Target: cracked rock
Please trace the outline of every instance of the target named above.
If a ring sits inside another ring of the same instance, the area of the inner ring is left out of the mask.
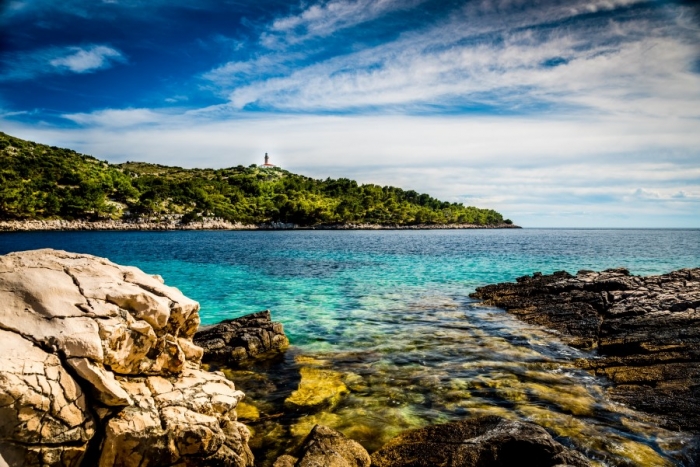
[[[0,255],[0,457],[0,465],[19,466],[139,466],[210,465],[244,467],[252,466],[253,458],[248,446],[249,431],[237,419],[235,408],[244,395],[220,373],[209,373],[199,369],[203,351],[191,341],[199,325],[199,304],[163,282],[161,278],[148,275],[136,268],[121,266],[94,256],[46,249]]]

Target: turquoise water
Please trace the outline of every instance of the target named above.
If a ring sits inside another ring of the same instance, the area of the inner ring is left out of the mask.
[[[201,319],[206,324],[268,308],[274,319],[283,322],[293,347],[286,355],[275,361],[228,373],[248,395],[249,412],[242,411],[255,432],[254,445],[261,466],[299,440],[317,421],[337,427],[372,450],[404,429],[490,412],[535,421],[546,427],[564,443],[577,447],[603,465],[689,465],[687,435],[660,430],[653,420],[605,399],[606,384],[575,368],[574,361],[583,354],[562,344],[542,329],[520,323],[500,310],[481,306],[467,297],[478,285],[509,280],[535,272],[626,267],[636,274],[657,274],[684,267],[700,267],[700,230],[522,230],[201,232],[74,232],[0,234],[0,252],[49,247],[94,254],[156,274],[202,304]],[[337,389],[338,396],[321,409],[284,410],[283,403],[300,384],[301,372],[310,384]]]

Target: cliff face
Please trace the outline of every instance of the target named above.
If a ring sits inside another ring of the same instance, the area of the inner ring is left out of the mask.
[[[518,283],[504,283],[478,288],[472,297],[482,299],[488,304],[504,308],[526,322],[542,325],[560,332],[564,340],[577,347],[595,351],[599,357],[580,362],[582,366],[610,379],[615,385],[609,390],[612,398],[658,416],[670,428],[700,431],[700,268],[675,271],[665,275],[644,277],[632,276],[626,269],[613,269],[600,272],[580,271],[574,276],[562,271],[549,275],[536,274],[516,279]]]
[[[12,466],[54,466],[221,465],[241,467],[252,465],[253,459],[247,444],[249,433],[246,427],[238,422],[235,408],[244,395],[220,373],[211,373],[199,370],[203,351],[191,341],[199,325],[198,303],[187,298],[175,288],[166,286],[158,276],[150,276],[136,268],[120,266],[101,258],[52,250],[37,250],[0,256],[0,459]]]

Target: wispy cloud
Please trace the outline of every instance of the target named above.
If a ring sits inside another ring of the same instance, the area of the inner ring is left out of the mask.
[[[477,21],[489,17],[494,2],[479,3],[481,9],[468,9],[447,23],[422,31],[405,35],[394,41],[293,69],[284,76],[266,74],[285,59],[278,54],[261,56],[252,61],[231,63],[206,76],[225,87],[227,75],[245,72],[247,77],[258,76],[247,84],[238,83],[229,96],[231,105],[239,110],[251,105],[270,110],[313,112],[320,111],[361,111],[365,109],[411,110],[427,105],[437,109],[487,106],[518,111],[537,105],[576,106],[607,112],[648,112],[661,115],[698,116],[700,107],[700,75],[695,72],[698,35],[680,35],[665,21],[657,21],[648,16],[627,18],[623,21],[581,21],[563,28],[552,27],[547,22],[632,3],[628,1],[589,2],[564,8],[537,9],[535,17],[518,11],[490,24]],[[502,26],[512,21],[516,28]]]
[[[531,3],[507,0],[491,1],[469,2],[438,23],[400,34],[397,39],[321,60],[306,60],[316,50],[288,49],[261,50],[251,59],[227,62],[202,76],[225,92],[233,108],[288,112],[387,112],[414,113],[488,109],[492,111],[523,112],[545,108],[576,108],[599,112],[647,112],[654,115],[698,116],[700,107],[700,76],[697,72],[698,32],[683,27],[689,8],[676,5],[632,8],[649,2],[642,0],[543,1]],[[377,6],[359,14],[363,3],[338,0],[310,6],[298,15],[278,18],[260,35],[261,43],[279,33],[286,44],[314,34],[329,34],[344,25],[347,17],[359,22],[397,7],[395,1],[375,2]],[[619,14],[606,18],[599,15],[619,9]]]
[[[112,67],[116,63],[123,63],[127,60],[122,53],[113,47],[102,45],[91,45],[87,46],[55,47],[25,52],[6,54],[0,59],[4,66],[5,70],[0,76],[0,81],[23,80],[28,80],[41,75],[74,73],[78,74],[89,73]]]
[[[397,10],[404,10],[414,8],[427,0],[331,0],[324,3],[315,4],[308,6],[299,13],[279,18],[273,21],[260,36],[260,41],[265,47],[275,48],[288,44],[293,44],[317,37],[326,37],[341,30],[374,20]]]
[[[108,127],[113,129],[161,123],[167,118],[166,114],[155,112],[149,109],[106,109],[88,113],[82,113],[66,114],[62,117],[81,125],[88,126],[97,126]]]
[[[73,47],[68,49],[74,52],[68,55],[54,58],[49,62],[51,65],[60,69],[66,69],[75,73],[84,73],[110,67],[115,62],[125,61],[123,55],[118,51],[111,47],[100,45],[87,48]]]
[[[247,84],[264,78],[285,76],[292,73],[314,53],[324,52],[324,45],[315,45],[309,48],[304,47],[306,42],[340,33],[346,30],[381,18],[396,12],[415,8],[429,0],[332,0],[310,5],[302,2],[296,13],[278,17],[271,22],[261,26],[257,38],[246,43],[237,42],[237,53],[254,49],[253,57],[242,60],[231,60],[203,74],[203,78],[222,88],[237,86],[242,83]]]

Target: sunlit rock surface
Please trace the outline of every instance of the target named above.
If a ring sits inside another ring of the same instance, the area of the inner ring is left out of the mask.
[[[237,421],[236,406],[244,396],[221,373],[210,373],[200,370],[201,350],[191,342],[199,324],[198,303],[185,297],[175,288],[166,286],[158,276],[150,276],[136,268],[117,265],[103,258],[52,250],[37,250],[0,256],[0,449],[0,455],[10,466],[73,466],[89,464],[102,466],[177,465],[226,465],[240,467],[252,465],[252,455],[247,445],[249,434],[247,428]]]
[[[95,435],[95,422],[90,412],[87,399],[80,386],[63,367],[58,357],[44,351],[16,333],[0,330],[0,439],[0,454],[9,465],[58,465],[77,466],[82,459],[89,440]]]
[[[601,272],[580,271],[574,276],[562,271],[549,275],[536,274],[519,278],[516,283],[504,283],[478,288],[473,297],[483,299],[488,304],[504,308],[526,322],[542,325],[560,332],[565,340],[580,348],[596,350],[600,358],[581,361],[582,366],[610,379],[616,385],[608,391],[612,398],[661,417],[668,428],[700,431],[700,269],[685,269],[658,276],[640,277],[631,275],[626,269],[612,269]]]
[[[312,429],[295,456],[289,455],[280,456],[275,462],[273,467],[314,467],[318,466],[331,467],[369,467],[371,463],[370,457],[366,450],[358,443],[346,437],[341,433],[323,425],[316,425]]]

